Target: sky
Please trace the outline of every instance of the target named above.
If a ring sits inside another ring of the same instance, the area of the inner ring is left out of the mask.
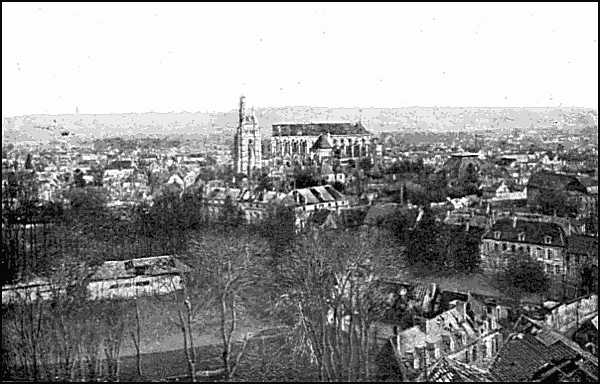
[[[353,107],[457,106],[514,107],[576,106],[598,108],[598,3],[454,3],[450,4],[374,3],[111,3],[2,3],[2,117],[29,114],[88,113],[229,111],[236,108],[240,94],[246,95],[249,105],[260,107],[298,106]]]

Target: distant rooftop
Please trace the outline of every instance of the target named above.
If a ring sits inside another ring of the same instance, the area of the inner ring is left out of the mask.
[[[294,136],[298,135],[309,136],[317,136],[325,133],[329,133],[332,135],[369,135],[370,133],[362,124],[361,122],[354,123],[350,122],[312,122],[308,123],[278,123],[272,125],[272,132],[273,136]]]

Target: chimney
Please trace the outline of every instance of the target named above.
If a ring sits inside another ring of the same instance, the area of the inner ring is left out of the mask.
[[[517,224],[517,216],[513,216],[513,228],[516,228]]]
[[[434,342],[426,341],[426,343],[427,357],[428,361],[433,361],[438,358],[439,352],[435,343]]]
[[[456,304],[456,309],[457,311],[463,319],[466,315],[466,303],[462,301],[458,300]]]
[[[465,231],[468,232],[469,232],[470,228],[470,223],[468,220],[466,223]]]
[[[572,235],[572,225],[570,221],[568,227],[567,235],[570,236]]]
[[[400,204],[403,205],[404,203],[404,185],[403,183],[400,187]]]
[[[418,370],[425,366],[425,351],[424,347],[420,346],[415,346],[414,349],[414,369]]]
[[[442,353],[447,354],[452,351],[453,344],[452,342],[452,338],[447,334],[443,334],[441,337],[441,348],[440,348]]]

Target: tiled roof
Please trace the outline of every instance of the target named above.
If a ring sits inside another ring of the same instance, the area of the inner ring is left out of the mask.
[[[427,381],[434,382],[487,382],[496,381],[496,378],[489,372],[444,356],[436,363],[432,366],[427,376]]]
[[[527,244],[545,244],[544,239],[545,236],[551,236],[551,243],[548,245],[559,246],[566,246],[565,241],[565,235],[559,224],[544,222],[533,222],[517,219],[515,228],[513,227],[514,221],[508,217],[497,221],[490,230],[485,233],[483,239],[491,239],[502,241],[515,242],[519,242]],[[524,232],[525,236],[525,241],[519,241],[519,234]],[[495,239],[493,232],[500,232],[500,239]]]
[[[368,135],[370,134],[360,122],[356,123],[304,123],[282,124],[273,124],[272,136],[294,136],[298,135],[309,136],[317,136],[325,133],[329,133],[332,135]]]
[[[328,184],[323,186],[317,186],[306,188],[297,189],[290,192],[283,200],[285,205],[300,205],[298,206],[306,205],[324,203],[339,201],[345,199],[345,196]],[[297,197],[299,202],[295,201]]]
[[[585,187],[575,176],[544,171],[540,171],[531,175],[528,184],[528,189],[532,188],[554,190],[573,190],[585,193],[587,192]]]
[[[567,360],[576,358],[578,354],[571,348],[559,340],[552,342],[543,336],[539,337],[529,333],[520,333],[511,335],[498,354],[489,371],[500,381],[529,381],[542,368],[549,363],[556,363]]]

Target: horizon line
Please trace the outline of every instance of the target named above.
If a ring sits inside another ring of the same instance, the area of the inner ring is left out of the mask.
[[[599,107],[561,105],[559,106],[455,106],[437,105],[431,106],[415,105],[409,106],[387,107],[367,106],[369,107],[353,106],[334,106],[336,107],[326,106],[294,105],[288,105],[286,106],[274,106],[254,107],[255,110],[295,108],[335,109],[411,109],[415,108],[432,109],[438,108],[439,109],[447,108],[452,109],[523,109],[527,110],[538,109],[580,109],[589,110],[597,112]],[[90,115],[124,115],[128,114],[132,115],[153,114],[179,114],[183,113],[194,114],[215,114],[236,112],[239,110],[235,108],[226,111],[220,110],[205,110],[189,111],[185,110],[161,112],[162,111],[126,112],[74,113],[76,112],[52,113],[33,113],[16,115],[2,116],[2,119],[20,118],[24,117],[43,116],[67,116]]]

